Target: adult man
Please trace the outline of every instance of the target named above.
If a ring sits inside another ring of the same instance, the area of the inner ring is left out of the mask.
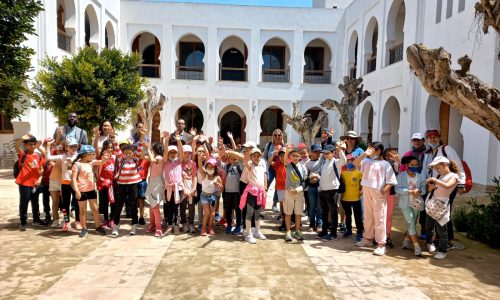
[[[136,124],[136,132],[132,135],[131,139],[134,146],[137,146],[140,140],[142,135],[144,135],[144,142],[150,143],[151,141],[151,139],[149,135],[146,135],[146,131],[144,123],[142,121],[138,121]]]
[[[184,146],[184,144],[188,144],[193,138],[193,136],[185,131],[185,121],[182,119],[178,119],[176,123],[176,130],[172,133],[170,135],[169,145],[177,145],[175,138],[176,135],[179,135],[181,138],[181,142]]]
[[[88,144],[88,139],[86,131],[76,126],[78,122],[78,115],[74,112],[68,113],[67,125],[57,128],[52,137],[56,140],[56,144],[58,144],[62,141],[68,138],[72,137],[77,141],[80,146],[83,145]]]

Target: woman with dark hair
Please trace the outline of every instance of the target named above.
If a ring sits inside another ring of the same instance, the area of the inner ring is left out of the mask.
[[[111,121],[106,119],[99,126],[94,128],[93,133],[94,133],[93,142],[93,147],[95,148],[96,152],[96,156],[99,157],[100,155],[101,150],[103,146],[104,141],[109,140],[110,140],[112,136],[115,136],[114,128],[113,127]]]
[[[386,232],[387,196],[392,186],[397,184],[396,176],[390,164],[381,158],[384,150],[383,144],[379,142],[373,142],[368,149],[354,160],[354,164],[359,167],[363,174],[361,182],[363,190],[364,224],[364,239],[356,243],[356,246],[361,247],[371,246],[374,238],[378,246],[372,254],[381,256],[385,254],[385,245],[387,237]]]

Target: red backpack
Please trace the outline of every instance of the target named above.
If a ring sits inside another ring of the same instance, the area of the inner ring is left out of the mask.
[[[462,160],[461,161],[466,178],[465,181],[465,192],[467,193],[471,190],[473,185],[472,174],[470,169],[466,161]],[[443,155],[446,157],[447,157],[447,155],[445,149],[445,147],[448,145],[443,145],[442,150]]]

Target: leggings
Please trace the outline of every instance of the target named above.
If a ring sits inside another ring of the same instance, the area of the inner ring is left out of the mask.
[[[63,184],[61,185],[62,205],[62,209],[66,211],[65,216],[65,222],[69,222],[70,220],[69,216],[70,214],[70,208],[72,200],[72,199],[76,201],[74,190],[72,188],[70,184]],[[79,207],[77,204],[75,207],[75,220],[79,222],[80,221],[79,212]]]
[[[103,216],[105,221],[109,221],[109,194],[109,188],[103,188],[103,189],[99,191],[99,212],[104,215]],[[114,205],[111,205],[111,216],[113,216],[113,211]]]
[[[247,198],[246,209],[246,213],[245,220],[250,221],[252,221],[252,217],[259,218],[260,212],[261,214],[262,209],[261,205],[257,205],[257,197],[250,194],[248,194]]]
[[[188,224],[192,225],[194,222],[195,207],[194,200],[194,196],[190,205],[189,203],[189,198],[186,198],[181,201],[180,206],[180,220],[181,224],[189,223]],[[188,215],[186,215],[186,208],[188,211]]]
[[[239,192],[233,193],[228,192],[223,194],[224,200],[224,208],[226,215],[227,222],[228,226],[232,226],[232,215],[233,209],[235,212],[236,224],[237,228],[241,226],[241,211],[239,207],[240,196]]]
[[[180,203],[175,203],[174,192],[173,190],[169,201],[166,200],[164,204],[164,213],[166,217],[168,226],[169,225],[174,225],[174,224],[178,225],[180,222]],[[181,197],[183,192],[179,191],[179,197]],[[168,199],[167,195],[165,195],[165,199]]]

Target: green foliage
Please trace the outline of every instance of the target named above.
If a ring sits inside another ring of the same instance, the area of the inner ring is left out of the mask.
[[[472,198],[467,204],[463,211],[459,210],[454,213],[454,224],[457,228],[457,230],[461,231],[463,225],[467,232],[467,236],[472,239],[479,240],[488,244],[494,248],[500,248],[500,177],[496,177],[492,179],[496,186],[495,192],[491,193],[490,194],[491,203],[487,205],[477,203],[476,199]],[[464,220],[466,224],[462,224]]]
[[[69,112],[76,112],[79,117],[78,126],[89,132],[105,119],[109,119],[117,129],[124,128],[128,113],[137,106],[140,100],[144,98],[144,93],[141,89],[141,85],[145,83],[137,71],[137,65],[142,61],[138,54],[125,54],[116,49],[103,49],[100,53],[90,47],[82,48],[75,56],[64,58],[60,63],[54,58],[46,58],[41,64],[44,69],[39,72],[36,78],[34,89],[38,96],[36,102],[42,108],[50,111],[61,120],[65,120]]]
[[[468,206],[463,206],[456,209],[454,210],[452,215],[453,223],[453,224],[457,231],[463,232],[467,232],[469,228],[468,227],[468,215],[470,210]]]
[[[30,57],[35,54],[34,50],[21,44],[27,40],[27,36],[31,34],[36,34],[34,23],[36,17],[43,9],[41,2],[37,0],[2,0],[0,3],[0,102],[0,113],[12,118],[19,117],[23,111],[28,107],[29,103],[22,95],[30,93],[23,84],[28,78],[26,73],[30,70],[31,62]]]

